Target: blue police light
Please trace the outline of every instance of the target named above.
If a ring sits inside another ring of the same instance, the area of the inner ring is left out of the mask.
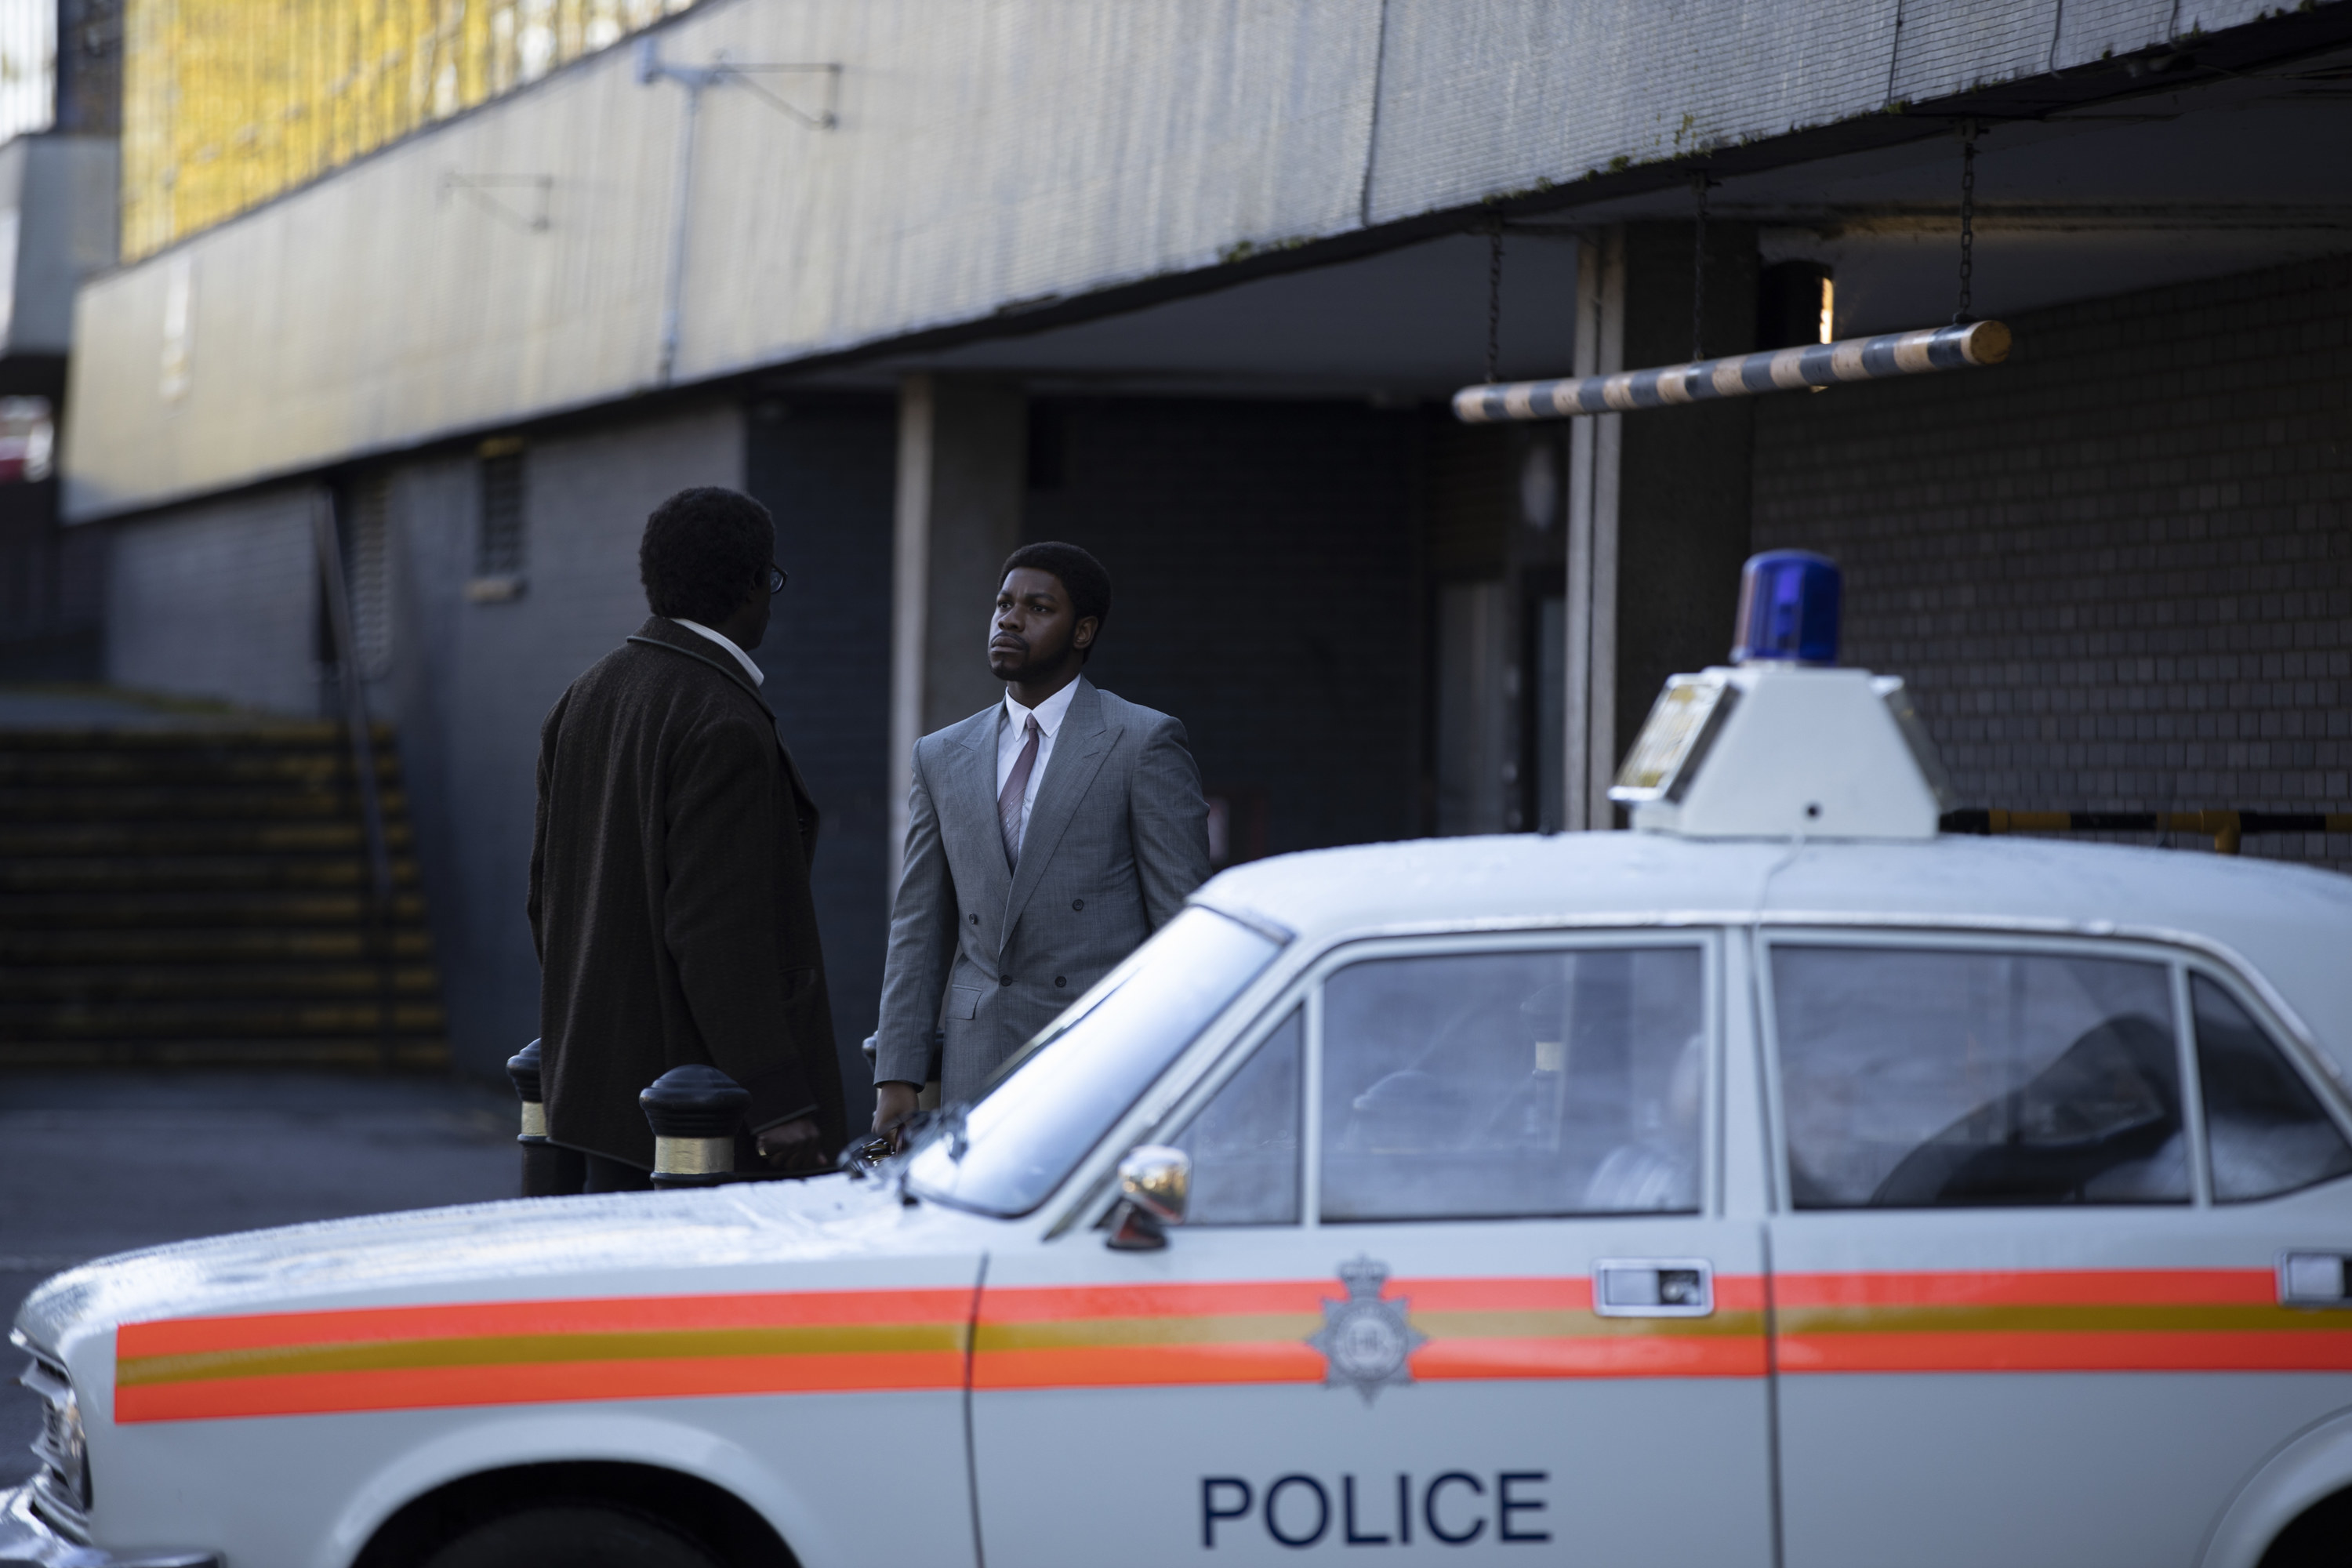
[[[1731,659],[1734,664],[1765,660],[1822,665],[1835,664],[1839,649],[1843,574],[1833,560],[1808,551],[1784,550],[1758,553],[1744,565]]]

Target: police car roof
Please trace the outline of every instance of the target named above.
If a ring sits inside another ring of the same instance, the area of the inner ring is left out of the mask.
[[[2180,939],[2223,950],[2278,993],[2271,998],[2352,1078],[2352,877],[2319,869],[2186,850],[1953,836],[1913,842],[1693,839],[1655,833],[1613,832],[1430,839],[1299,853],[1247,864],[1222,873],[1195,896],[1199,902],[1277,922],[1318,947],[1340,935],[1492,924],[1679,920],[1744,921],[1772,917],[2021,927]]]

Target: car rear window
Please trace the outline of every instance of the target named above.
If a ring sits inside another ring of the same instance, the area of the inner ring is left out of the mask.
[[[2054,952],[1790,944],[1775,944],[1770,969],[1792,1204],[1800,1209],[2185,1203],[2190,1194],[2168,964]]]

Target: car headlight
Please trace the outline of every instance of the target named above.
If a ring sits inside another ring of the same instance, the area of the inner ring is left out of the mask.
[[[32,1483],[35,1507],[53,1527],[74,1536],[86,1538],[91,1491],[85,1433],[75,1391],[64,1366],[26,1345],[31,1358],[18,1381],[44,1401],[44,1426],[31,1447],[43,1467]]]

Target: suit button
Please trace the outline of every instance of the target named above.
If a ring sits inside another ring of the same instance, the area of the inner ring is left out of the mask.
[[[1008,973],[1000,975],[1000,985],[1009,987],[1013,983],[1013,977]]]
[[[970,923],[976,926],[980,923],[978,914],[972,913],[968,917]]]
[[[1055,977],[1054,984],[1058,988],[1066,987],[1066,982],[1065,977],[1058,975]]]
[[[1082,911],[1085,906],[1085,900],[1081,899],[1074,900],[1071,906],[1074,911]]]

